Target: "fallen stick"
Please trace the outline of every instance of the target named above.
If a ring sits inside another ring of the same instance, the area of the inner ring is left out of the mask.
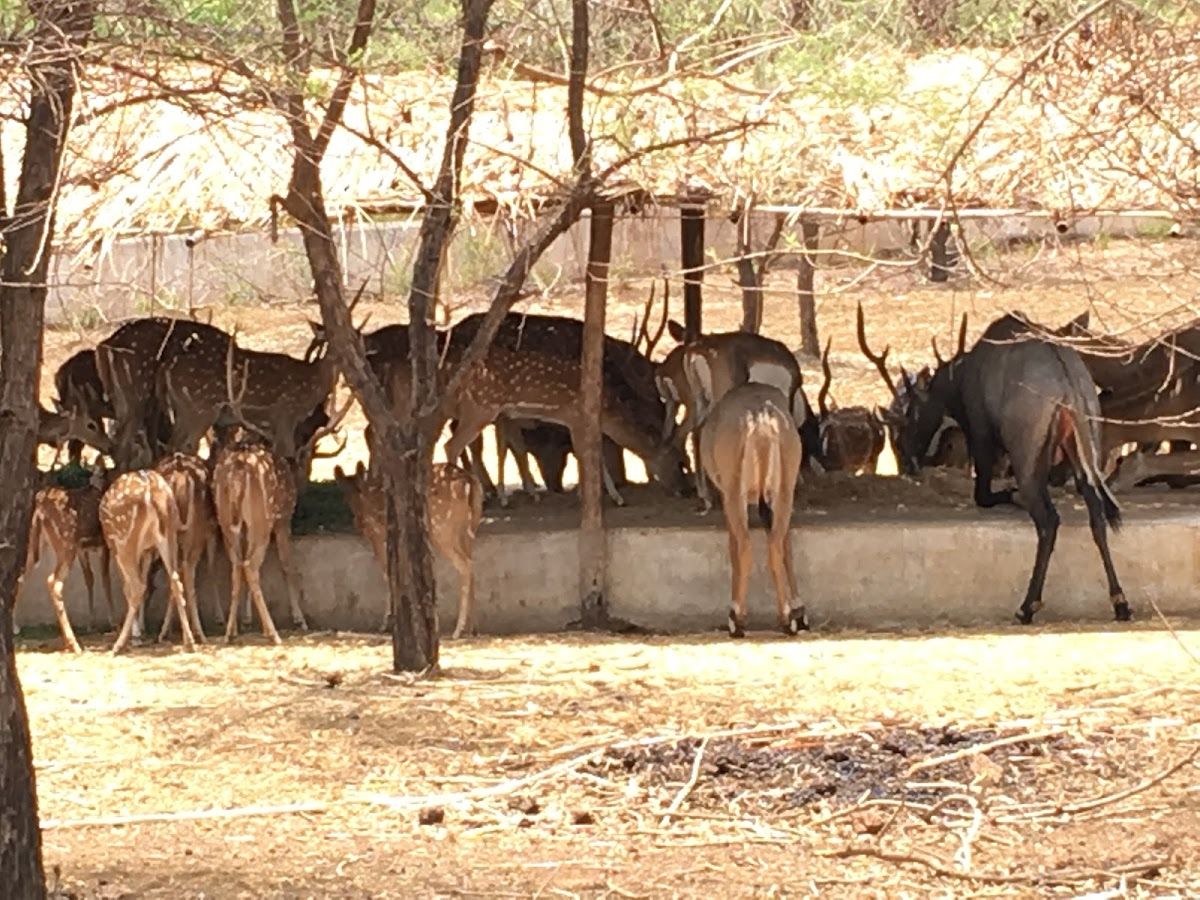
[[[1010,884],[1035,882],[1039,880],[1038,876],[1005,875],[980,872],[964,872],[946,865],[931,855],[916,853],[895,853],[868,847],[847,847],[840,850],[823,852],[819,855],[833,858],[870,857],[894,864],[915,864],[923,866],[941,876],[953,879],[998,884]]]
[[[689,778],[679,791],[661,819],[659,824],[660,828],[668,825],[672,816],[679,811],[682,805],[697,783],[699,778],[702,761],[708,742],[708,738],[703,738],[698,746],[693,761]]]
[[[1001,738],[915,763],[907,769],[905,775],[909,776],[948,763],[954,762],[977,755],[989,752],[995,749],[1017,743],[1043,740],[1064,733],[1063,729],[1048,729],[1040,731],[1020,733]]]
[[[269,816],[303,813],[318,813],[326,811],[328,804],[317,802],[305,802],[280,806],[252,806],[232,808],[105,816],[83,819],[50,819],[40,821],[41,830],[67,829],[93,827],[115,827],[140,824],[240,818],[246,817]]]
[[[1072,803],[1058,804],[1035,809],[1016,815],[997,817],[996,822],[1009,823],[1025,820],[1065,815],[1088,811],[1123,800],[1147,790],[1165,780],[1176,772],[1193,762],[1200,753],[1200,747],[1196,747],[1190,754],[1156,775],[1152,776],[1133,786],[1114,793]]]

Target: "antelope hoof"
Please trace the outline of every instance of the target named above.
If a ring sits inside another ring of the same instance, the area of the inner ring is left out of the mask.
[[[798,607],[790,610],[789,616],[784,628],[785,634],[796,635],[803,631],[809,631],[809,624],[807,618],[805,607]]]
[[[1019,609],[1015,616],[1017,623],[1024,625],[1032,625],[1034,615],[1041,607],[1041,602],[1024,605]]]
[[[1123,594],[1118,594],[1111,597],[1113,605],[1115,621],[1124,622],[1130,621],[1132,617],[1132,611]]]
[[[309,629],[306,621],[302,616],[297,619],[293,619],[293,626],[301,632],[307,633]]]
[[[743,625],[737,619],[734,613],[731,611],[728,617],[728,629],[731,638],[737,639],[744,638],[745,634]]]

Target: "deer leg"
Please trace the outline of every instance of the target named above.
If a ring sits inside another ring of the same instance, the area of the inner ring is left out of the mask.
[[[282,520],[276,524],[274,532],[276,549],[285,575],[293,624],[302,631],[308,631],[308,626],[301,605],[303,591],[295,569],[291,543],[290,522]]]
[[[231,573],[230,602],[226,619],[225,637],[226,643],[230,643],[237,634],[238,626],[238,609],[241,599],[245,563],[239,560],[231,559]]]
[[[997,492],[992,490],[991,484],[994,473],[996,458],[993,439],[989,433],[972,441],[971,456],[975,471],[974,478],[974,498],[976,505],[982,508],[990,508],[997,505],[1013,503],[1013,491],[1008,489]]]
[[[259,616],[263,634],[273,643],[277,645],[282,643],[262,593],[260,581],[261,567],[265,557],[265,548],[252,552],[251,558],[245,567],[245,575],[250,596]]]
[[[89,556],[87,551],[83,550],[78,555],[88,601],[89,621],[94,620],[94,616],[95,612],[94,605],[95,576],[91,566]]]
[[[146,584],[148,565],[141,559],[128,560],[124,555],[119,555],[117,560],[123,583],[127,608],[123,624],[112,649],[114,655],[120,653],[127,645],[134,627],[139,609],[142,605],[146,591]]]
[[[195,583],[195,573],[199,560],[189,552],[181,558],[180,574],[183,584],[183,590],[192,629],[193,635],[197,643],[205,643],[206,639],[198,610],[198,601]]]
[[[461,418],[454,424],[451,436],[445,447],[447,460],[457,460],[469,445],[478,444],[482,450],[481,433],[495,417],[490,418],[485,414],[465,418]],[[486,493],[491,482],[480,460],[481,452],[471,463],[470,468],[484,487]]]
[[[157,643],[162,643],[167,639],[171,627],[174,623],[176,612],[173,602],[168,602],[166,610],[164,614],[164,619],[157,638]]]
[[[809,629],[805,605],[800,599],[795,576],[790,535],[794,493],[795,485],[787,483],[786,475],[778,497],[768,499],[772,520],[768,535],[768,562],[776,588],[779,627],[786,634],[792,635]]]
[[[183,646],[188,651],[195,651],[195,641],[192,633],[183,584],[177,568],[179,556],[174,534],[161,535],[157,543],[158,552],[162,562],[168,585],[168,611],[173,605],[178,614]]]
[[[500,417],[494,424],[497,449],[497,474],[496,487],[499,503],[502,508],[508,508],[509,501],[506,483],[506,461],[510,451],[510,439],[509,430],[517,428],[514,424]],[[481,438],[475,443],[482,444]],[[514,456],[518,456],[518,452],[514,452]]]
[[[1031,487],[1027,481],[1019,481],[1019,496],[1034,522],[1037,533],[1037,546],[1034,567],[1025,598],[1017,614],[1018,621],[1022,624],[1031,624],[1035,613],[1043,607],[1042,598],[1046,573],[1055,544],[1060,518],[1052,503],[1044,477]]]
[[[117,615],[117,609],[112,590],[111,565],[111,555],[106,543],[99,549],[101,575],[108,611],[108,623],[110,629],[116,627]]]
[[[614,504],[619,507],[623,507],[625,503],[617,489],[606,466],[601,452],[600,460],[602,481],[606,492]],[[575,449],[577,460],[579,457],[579,449],[584,445],[576,429],[570,429],[572,445]],[[582,482],[583,474],[581,465],[580,470],[580,490],[582,493]]]
[[[731,638],[744,638],[747,611],[747,599],[751,558],[751,548],[745,497],[723,496],[723,506],[728,531],[731,568],[731,584],[732,604],[728,619],[728,627]]]
[[[701,503],[700,515],[707,515],[711,510],[713,505],[710,487],[703,465],[700,448],[700,438],[697,428],[691,432],[693,452],[697,496]]]
[[[485,423],[459,453],[452,457],[447,452],[447,460],[454,460],[462,456],[462,464],[464,468],[472,472],[484,487],[485,494],[498,495],[502,487],[492,480],[483,460],[484,446],[482,432],[487,423]],[[460,423],[456,423],[452,434],[457,435]],[[502,470],[498,475],[502,484],[503,478]]]
[[[522,484],[522,490],[536,502],[540,497],[536,481],[533,477],[529,462],[531,452],[523,431],[519,424],[510,420],[500,420],[505,423],[497,431],[498,437],[503,436],[512,451]],[[503,472],[503,464],[500,471]]]
[[[47,579],[47,588],[64,642],[67,650],[79,655],[82,651],[73,630],[66,612],[63,596],[63,589],[65,580],[74,561],[74,554],[69,551],[57,558],[55,568]]]
[[[445,554],[458,573],[460,593],[457,621],[452,637],[457,639],[468,633],[475,633],[472,626],[474,594],[471,539],[468,535],[460,533],[455,541],[450,553]]]
[[[1129,621],[1131,617],[1131,610],[1125,598],[1112,560],[1107,538],[1107,525],[1103,499],[1096,488],[1084,477],[1076,475],[1076,486],[1086,502],[1092,536],[1100,555],[1107,579],[1109,595],[1114,611],[1114,616],[1117,621]]]

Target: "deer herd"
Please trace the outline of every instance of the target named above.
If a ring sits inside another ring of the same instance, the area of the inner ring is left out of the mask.
[[[1059,522],[1048,487],[1070,474],[1085,503],[1117,620],[1131,616],[1108,549],[1107,527],[1117,527],[1121,516],[1109,481],[1121,447],[1134,442],[1142,452],[1118,465],[1127,481],[1192,472],[1193,453],[1146,455],[1166,440],[1178,451],[1200,440],[1200,326],[1180,329],[1136,346],[1090,336],[1086,314],[1053,332],[1016,313],[995,320],[969,349],[964,315],[954,355],[944,360],[933,341],[934,362],[914,373],[889,369],[888,353],[870,349],[861,304],[856,318],[859,347],[880,372],[892,399],[885,408],[839,407],[830,397],[829,343],[821,359],[824,378],[815,412],[808,401],[795,355],[779,341],[746,332],[710,334],[688,340],[663,299],[661,319],[652,330],[653,290],[629,340],[605,337],[601,421],[604,489],[615,504],[624,504],[624,450],[642,459],[650,476],[673,496],[696,492],[705,513],[713,506],[712,484],[723,502],[732,571],[730,635],[743,635],[751,560],[748,507],[756,505],[767,532],[767,562],[777,599],[779,627],[790,635],[809,628],[806,609],[796,588],[789,535],[794,496],[802,477],[819,478],[826,471],[872,472],[888,440],[906,476],[931,466],[973,469],[978,506],[1018,502],[1034,521],[1038,540],[1033,572],[1017,617],[1027,624],[1037,612]],[[229,640],[237,634],[243,588],[268,640],[280,642],[259,580],[266,553],[274,542],[284,573],[293,625],[305,629],[303,586],[294,567],[289,524],[321,439],[337,433],[349,403],[334,409],[339,370],[319,325],[304,358],[245,349],[233,334],[195,320],[155,317],[127,321],[94,348],[73,355],[56,373],[57,406],[41,410],[38,438],[80,460],[84,444],[101,453],[87,485],[71,489],[48,484],[36,493],[25,575],[48,547],[56,560],[46,583],[66,647],[80,652],[63,600],[63,583],[77,558],[94,611],[93,556],[98,556],[111,626],[118,626],[109,578],[110,558],[120,573],[126,603],[113,652],[142,635],[152,560],[165,571],[169,600],[160,641],[177,625],[185,649],[206,638],[196,589],[197,569],[207,559],[210,576],[222,545],[230,567],[230,603],[215,613]],[[536,491],[530,460],[536,461],[548,490],[560,492],[567,456],[586,431],[579,399],[583,322],[567,317],[511,313],[446,408],[451,427],[446,464],[434,466],[429,498],[431,543],[457,570],[461,588],[455,637],[471,629],[474,592],[472,550],[487,493],[507,506],[504,459],[513,452],[525,492]],[[409,412],[411,372],[407,326],[390,325],[362,335],[368,361],[397,416]],[[379,474],[360,463],[352,474],[335,469],[357,527],[386,568],[384,492]],[[478,314],[435,334],[443,372],[452,371],[482,324]],[[491,424],[496,428],[501,477],[494,484],[482,462],[481,432]],[[660,363],[651,358],[665,333],[677,342]],[[993,491],[997,479],[1012,479],[1013,487]]]

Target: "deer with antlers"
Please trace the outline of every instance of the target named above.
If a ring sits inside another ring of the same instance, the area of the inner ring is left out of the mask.
[[[886,363],[891,348],[887,345],[879,355],[872,352],[866,340],[864,314],[861,302],[857,306],[856,331],[860,350],[877,368],[892,398],[887,407],[877,407],[877,416],[885,425],[893,450],[896,454],[898,471],[911,475],[916,474],[922,466],[942,466],[965,469],[970,467],[970,458],[966,452],[966,440],[959,425],[947,415],[938,429],[931,435],[929,445],[922,449],[919,459],[902,458],[900,447],[908,445],[904,432],[909,426],[908,411],[917,398],[927,393],[933,374],[927,366],[913,376],[901,365],[899,387],[894,381]],[[967,317],[964,312],[959,330],[956,357],[962,355],[965,349],[967,325]],[[932,347],[940,366],[941,358],[934,338]]]
[[[164,317],[153,317],[134,320],[123,325],[97,346],[95,353],[96,370],[112,409],[116,426],[114,440],[118,466],[124,470],[148,464],[161,457],[172,429],[165,411],[158,406],[156,388],[161,370],[170,364],[181,352],[196,357],[226,359],[233,337],[212,325],[192,320]]]
[[[732,604],[727,624],[732,638],[744,636],[751,554],[747,506],[756,503],[768,529],[768,563],[776,593],[779,628],[789,635],[808,628],[805,606],[798,598],[789,539],[794,493],[801,463],[802,449],[798,431],[789,411],[792,401],[774,386],[747,382],[728,391],[709,410],[699,436],[701,464],[720,492],[728,532],[732,575]]]
[[[456,624],[452,636],[455,640],[472,630],[474,591],[472,560],[474,541],[482,517],[483,489],[476,477],[455,465],[437,464],[433,466],[429,492],[430,538],[433,546],[455,569],[459,578],[459,606]],[[353,475],[347,475],[340,466],[335,468],[335,478],[342,487],[359,532],[367,539],[380,566],[386,571],[386,492],[378,477],[368,472],[360,461]],[[384,617],[382,630],[388,630],[391,612],[389,608]]]
[[[884,427],[876,413],[862,406],[838,408],[835,401],[829,400],[832,376],[829,358],[832,341],[828,339],[822,357],[823,383],[818,395],[819,425],[820,441],[819,460],[826,470],[861,472],[873,472],[885,443]]]
[[[29,536],[26,563],[17,587],[18,597],[25,578],[39,564],[44,545],[48,545],[54,556],[55,564],[46,581],[48,592],[66,648],[77,655],[81,649],[68,617],[63,596],[64,583],[76,559],[80,561],[88,598],[89,618],[95,619],[94,576],[91,560],[93,554],[99,555],[101,577],[108,608],[110,626],[115,625],[116,609],[113,598],[110,573],[110,556],[100,524],[99,510],[106,483],[106,471],[101,467],[96,467],[87,486],[75,488],[65,488],[52,485],[41,488],[35,496]]]
[[[302,630],[307,630],[307,623],[301,606],[302,588],[294,567],[290,528],[297,497],[292,471],[279,455],[256,438],[245,437],[223,444],[217,456],[212,476],[213,499],[218,522],[231,567],[231,597],[226,619],[226,642],[232,641],[237,632],[238,608],[244,583],[257,612],[264,636],[277,645],[281,640],[263,596],[260,579],[262,565],[273,538],[286,581],[293,624]]]
[[[99,505],[99,518],[105,541],[121,572],[127,609],[123,624],[112,649],[115,655],[127,647],[146,595],[149,570],[153,555],[157,553],[167,575],[170,602],[175,605],[181,628],[183,646],[190,651],[195,649],[195,638],[189,625],[190,620],[182,581],[177,568],[178,554],[177,537],[181,530],[180,513],[171,486],[160,473],[148,470],[138,470],[120,474],[104,493]]]

